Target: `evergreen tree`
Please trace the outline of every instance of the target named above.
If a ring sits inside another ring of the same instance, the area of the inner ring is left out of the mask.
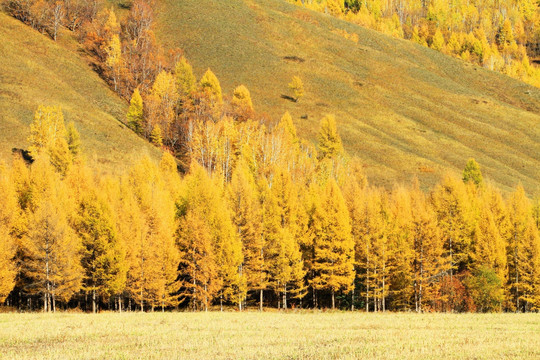
[[[293,93],[295,103],[296,101],[297,103],[299,99],[304,96],[304,88],[302,80],[297,76],[293,76],[292,81],[288,84],[289,88]]]
[[[130,104],[127,115],[126,114],[128,125],[129,127],[138,134],[142,134],[144,125],[144,115],[143,100],[141,96],[138,88],[136,88],[133,93],[130,102]]]
[[[203,309],[207,311],[210,304],[219,290],[218,271],[210,230],[202,218],[194,212],[189,211],[181,221],[178,231],[177,245],[180,251],[180,276],[182,280],[182,289],[181,296],[189,298],[193,309]]]
[[[264,244],[261,225],[262,216],[259,204],[259,198],[254,180],[243,160],[236,167],[233,173],[229,190],[229,203],[231,208],[233,224],[236,226],[236,232],[242,243],[243,248],[244,260],[241,266],[242,273],[246,276],[247,290],[258,291],[260,296],[266,286],[266,278],[264,264]],[[262,309],[262,296],[259,297],[260,305]]]
[[[68,124],[67,131],[67,141],[68,147],[72,157],[76,158],[80,155],[81,149],[80,150],[81,144],[81,142],[80,135],[75,126],[73,122],[69,122]]]
[[[319,158],[321,159],[334,158],[343,153],[343,148],[342,144],[341,139],[338,132],[335,117],[332,115],[327,115],[321,120],[318,139],[319,141],[318,150],[319,148]]]
[[[444,265],[442,257],[443,253],[443,245],[440,231],[437,225],[437,219],[436,214],[430,207],[423,194],[416,185],[411,192],[411,207],[412,211],[411,230],[411,234],[413,241],[413,249],[414,253],[413,266],[414,296],[415,306],[416,312],[421,312],[428,308],[428,304],[433,302],[437,296],[440,279],[445,273]]]
[[[107,301],[110,297],[123,291],[126,280],[126,270],[124,256],[122,249],[117,247],[117,235],[111,212],[107,204],[102,200],[98,199],[97,195],[89,191],[78,205],[77,213],[74,220],[74,228],[82,241],[83,253],[81,261],[85,274],[83,285],[83,289],[91,295],[93,313],[97,312],[100,299]]]
[[[221,86],[219,81],[214,73],[209,69],[208,69],[201,79],[200,82],[200,86],[204,93],[208,96],[211,101],[216,104],[220,104],[223,102]]]
[[[192,67],[184,56],[175,64],[175,75],[177,91],[183,101],[191,97],[196,90],[196,79],[193,73]]]
[[[3,199],[0,202],[0,303],[3,303],[6,298],[15,286],[15,280],[17,273],[15,261],[15,254],[16,250],[15,243],[11,233],[11,228],[17,214],[18,208],[15,189],[13,185],[13,181],[10,173],[4,165],[0,163],[0,199]]]
[[[28,282],[25,290],[31,294],[41,295],[43,299],[43,308],[45,312],[56,310],[56,300],[62,300],[66,302],[81,288],[82,270],[80,263],[80,241],[69,226],[65,215],[65,211],[55,204],[45,200],[30,217],[27,236],[23,243],[23,251],[26,257],[21,270]]]
[[[351,228],[349,215],[345,203],[344,199],[339,188],[334,180],[330,180],[326,187],[324,197],[321,206],[322,210],[314,220],[320,224],[314,224],[318,231],[314,235],[314,256],[313,265],[314,277],[311,281],[314,289],[330,291],[332,300],[332,308],[335,308],[335,293],[338,291],[350,292],[352,290],[354,277],[354,244],[351,235]]]
[[[238,115],[240,120],[246,120],[252,115],[253,111],[253,106],[250,93],[248,89],[243,84],[234,89],[233,97],[231,102],[234,112]]]
[[[478,164],[474,159],[470,159],[467,163],[463,172],[463,183],[467,183],[471,182],[478,186],[482,185],[483,181],[483,178]]]

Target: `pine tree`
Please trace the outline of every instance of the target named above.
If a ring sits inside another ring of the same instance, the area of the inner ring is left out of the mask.
[[[531,206],[529,201],[525,194],[523,187],[519,185],[509,200],[509,215],[510,227],[508,245],[508,265],[509,271],[508,280],[510,284],[510,294],[514,304],[510,305],[510,309],[517,311],[528,311],[538,307],[538,297],[539,292],[538,281],[538,269],[540,249],[538,230],[531,214]]]
[[[437,29],[433,37],[432,43],[431,44],[431,48],[435,50],[440,51],[442,50],[445,44],[444,39],[444,37],[439,29]]]
[[[270,190],[265,196],[265,207],[263,217],[265,223],[264,234],[267,247],[268,269],[270,276],[270,285],[278,295],[282,296],[282,308],[287,309],[288,294],[296,298],[302,298],[305,294],[304,278],[305,274],[300,247],[298,240],[301,236],[299,232],[297,218],[297,199],[289,173],[283,170],[277,170]]]
[[[221,86],[219,81],[214,73],[209,69],[208,69],[201,79],[200,82],[200,86],[203,91],[209,98],[212,102],[219,105],[223,102]]]
[[[298,145],[299,141],[297,134],[295,125],[294,125],[292,117],[288,111],[281,117],[279,124],[278,122],[277,128],[284,132],[288,144],[293,145]]]
[[[163,311],[166,306],[173,306],[177,304],[177,298],[176,293],[179,289],[177,268],[179,263],[179,253],[175,243],[174,234],[178,226],[175,217],[175,209],[174,202],[170,197],[158,167],[146,156],[139,164],[132,169],[129,181],[140,209],[139,218],[134,221],[139,222],[137,238],[133,239],[135,249],[132,250],[134,260],[132,260],[133,267],[130,271],[136,277],[132,280],[131,291],[137,294],[135,299],[143,311],[145,304],[152,310],[159,305]]]
[[[80,155],[81,149],[81,142],[80,135],[75,126],[73,122],[69,122],[68,124],[67,131],[67,142],[69,150],[71,154],[72,158],[76,158]]]
[[[180,276],[182,280],[182,287],[181,296],[190,299],[191,305],[194,310],[203,308],[206,311],[219,290],[218,271],[212,240],[209,227],[202,218],[193,211],[189,211],[181,221],[178,231],[177,244],[180,251],[181,258],[180,265]]]
[[[60,107],[53,107],[39,106],[35,113],[33,122],[30,126],[30,130],[31,134],[28,140],[31,144],[29,149],[31,156],[35,158],[39,156],[41,153],[49,151],[56,143],[60,139],[64,138],[65,134],[65,129],[63,113]]]
[[[81,288],[82,270],[80,263],[80,241],[69,226],[63,210],[46,200],[39,207],[29,218],[27,238],[23,243],[23,251],[25,255],[25,261],[21,269],[25,277],[29,281],[26,287],[28,293],[43,296],[43,308],[45,312],[56,310],[56,301],[60,299],[66,302]]]
[[[440,231],[437,225],[437,218],[435,213],[430,207],[423,194],[416,185],[411,192],[411,206],[412,210],[411,233],[413,240],[413,248],[414,252],[413,267],[414,294],[415,308],[417,312],[422,312],[426,309],[429,302],[433,302],[438,291],[438,284],[441,277],[445,274],[442,260],[443,248]]]
[[[15,254],[16,250],[15,243],[11,233],[11,228],[17,214],[18,208],[15,189],[13,185],[13,181],[10,173],[4,165],[0,163],[0,199],[3,199],[0,202],[0,304],[4,302],[6,298],[15,286],[15,280],[17,273],[15,261]]]
[[[447,260],[448,271],[451,277],[455,272],[459,272],[468,268],[470,264],[470,259],[472,236],[475,225],[474,215],[470,206],[471,202],[465,185],[452,176],[446,176],[441,184],[437,185],[432,194],[431,199],[437,214],[440,228],[445,239],[445,257]]]
[[[389,291],[392,297],[392,304],[394,309],[411,310],[411,301],[414,295],[413,266],[414,253],[413,253],[412,220],[411,200],[409,190],[402,187],[396,187],[392,193],[390,209],[391,214],[388,234],[389,240],[390,257],[389,261],[392,265],[392,270],[390,276],[390,286]]]
[[[242,242],[243,248],[244,260],[241,266],[242,272],[246,278],[247,287],[248,291],[259,291],[260,296],[266,286],[264,263],[264,243],[262,233],[261,224],[262,216],[259,204],[259,198],[253,177],[244,161],[240,161],[233,173],[228,194],[232,215],[232,220],[236,228],[236,233]],[[259,297],[260,303],[259,305],[262,309],[262,296]]]
[[[235,231],[230,212],[226,202],[221,184],[223,183],[219,178],[211,179],[202,167],[194,163],[191,167],[190,172],[184,179],[184,191],[176,206],[180,209],[179,214],[180,218],[190,211],[195,211],[207,224],[210,232],[218,269],[218,282],[220,305],[225,301],[229,301],[238,304],[241,311],[245,295],[246,289],[245,276],[242,271],[241,265],[243,261],[242,244]]]
[[[123,290],[126,279],[126,269],[124,265],[124,255],[117,245],[117,236],[111,212],[107,204],[90,190],[78,205],[77,213],[74,220],[74,227],[82,242],[83,252],[81,261],[85,274],[83,288],[92,297],[92,312],[97,313],[98,305],[100,299],[107,301],[112,295],[116,295]]]
[[[233,110],[237,115],[239,119],[244,121],[250,118],[253,113],[253,106],[250,93],[248,89],[243,84],[234,89],[233,97],[231,103]]]
[[[184,56],[175,64],[175,75],[177,91],[183,101],[191,97],[196,90],[196,79],[193,73],[192,67]]]
[[[319,230],[314,235],[314,252],[313,269],[315,276],[311,281],[314,289],[330,291],[332,300],[332,308],[335,308],[335,293],[338,291],[350,292],[352,290],[354,277],[354,244],[351,235],[351,229],[350,220],[346,205],[340,190],[335,181],[332,178],[328,183],[325,190],[324,198],[321,205],[322,212],[313,220],[320,225],[315,225]]]
[[[463,172],[463,182],[466,183],[472,182],[473,183],[477,186],[481,186],[483,182],[483,178],[478,164],[474,159],[470,159],[467,163]]]
[[[299,99],[304,96],[304,88],[302,80],[297,76],[293,76],[292,80],[288,85],[289,89],[293,92],[294,100],[297,103]]]
[[[338,132],[335,117],[332,115],[327,115],[321,120],[318,139],[319,143],[318,147],[319,153],[319,159],[329,159],[334,158],[343,153],[343,148],[342,144],[341,139]]]
[[[486,267],[495,271],[502,284],[506,279],[506,273],[507,265],[506,250],[507,246],[506,241],[501,235],[495,221],[493,214],[487,206],[484,206],[479,220],[476,226],[474,237],[474,250],[472,254],[474,261],[476,267]]]
[[[144,115],[143,100],[141,96],[138,87],[134,91],[130,101],[130,104],[127,115],[126,114],[128,125],[129,127],[138,134],[142,134],[145,120]]]
[[[159,125],[155,125],[150,135],[150,139],[149,137],[151,143],[156,146],[159,147],[163,146],[163,142],[162,135],[161,127]]]

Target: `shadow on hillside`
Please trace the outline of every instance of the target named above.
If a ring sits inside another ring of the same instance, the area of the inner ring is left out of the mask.
[[[282,94],[281,97],[283,99],[288,100],[293,102],[297,102],[298,101],[294,98],[290,96]]]

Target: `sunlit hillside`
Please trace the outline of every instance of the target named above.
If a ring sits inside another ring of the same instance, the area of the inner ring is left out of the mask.
[[[96,163],[100,169],[107,171],[125,169],[144,154],[158,157],[158,150],[137,136],[120,122],[124,120],[127,109],[127,103],[119,98],[99,77],[77,52],[77,44],[68,33],[57,45],[50,39],[18,21],[0,12],[0,158],[8,159],[13,148],[28,149],[27,139],[30,133],[29,125],[32,121],[34,112],[39,105],[62,106],[66,122],[73,121],[80,132],[83,145],[83,152],[91,163]]]
[[[193,64],[199,78],[209,66],[220,79],[225,92],[231,94],[234,87],[242,83],[250,89],[257,111],[270,113],[275,120],[287,110],[293,114],[300,132],[315,141],[320,118],[325,114],[332,113],[337,117],[346,149],[364,161],[367,173],[373,183],[389,185],[395,180],[406,181],[417,175],[423,185],[432,185],[445,170],[461,171],[468,158],[473,157],[481,164],[485,175],[507,190],[521,181],[529,193],[535,192],[540,173],[540,90],[503,75],[458,60],[405,40],[399,40],[334,18],[297,7],[281,0],[163,0],[157,28],[160,39],[170,48],[180,47]],[[302,77],[306,90],[306,96],[296,104],[281,95],[289,95],[288,84],[294,74]],[[358,42],[345,38],[346,33],[358,35]]]

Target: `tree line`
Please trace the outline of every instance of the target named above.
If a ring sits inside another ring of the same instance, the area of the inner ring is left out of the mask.
[[[258,307],[363,309],[367,311],[537,311],[540,306],[540,201],[531,202],[521,185],[505,198],[498,189],[484,181],[477,162],[469,160],[461,177],[447,175],[430,192],[421,191],[417,181],[388,190],[368,184],[359,161],[345,154],[333,116],[322,118],[316,147],[298,137],[291,116],[287,114],[272,128],[252,120],[240,121],[228,118],[190,124],[191,134],[187,146],[191,159],[186,171],[168,151],[157,164],[146,156],[121,176],[104,175],[86,166],[77,130],[72,123],[65,126],[60,108],[42,106],[36,111],[29,134],[31,165],[18,157],[0,166],[0,301],[19,310],[50,310],[78,308],[87,311],[177,309],[205,310],[212,306]]]
[[[535,86],[540,86],[540,70],[530,62],[540,55],[540,10],[538,1],[534,0],[405,0],[288,0],[291,2],[313,10],[326,13],[398,38],[404,38],[444,53],[524,81]],[[348,38],[357,41],[357,34],[347,34],[344,30],[336,29]]]

